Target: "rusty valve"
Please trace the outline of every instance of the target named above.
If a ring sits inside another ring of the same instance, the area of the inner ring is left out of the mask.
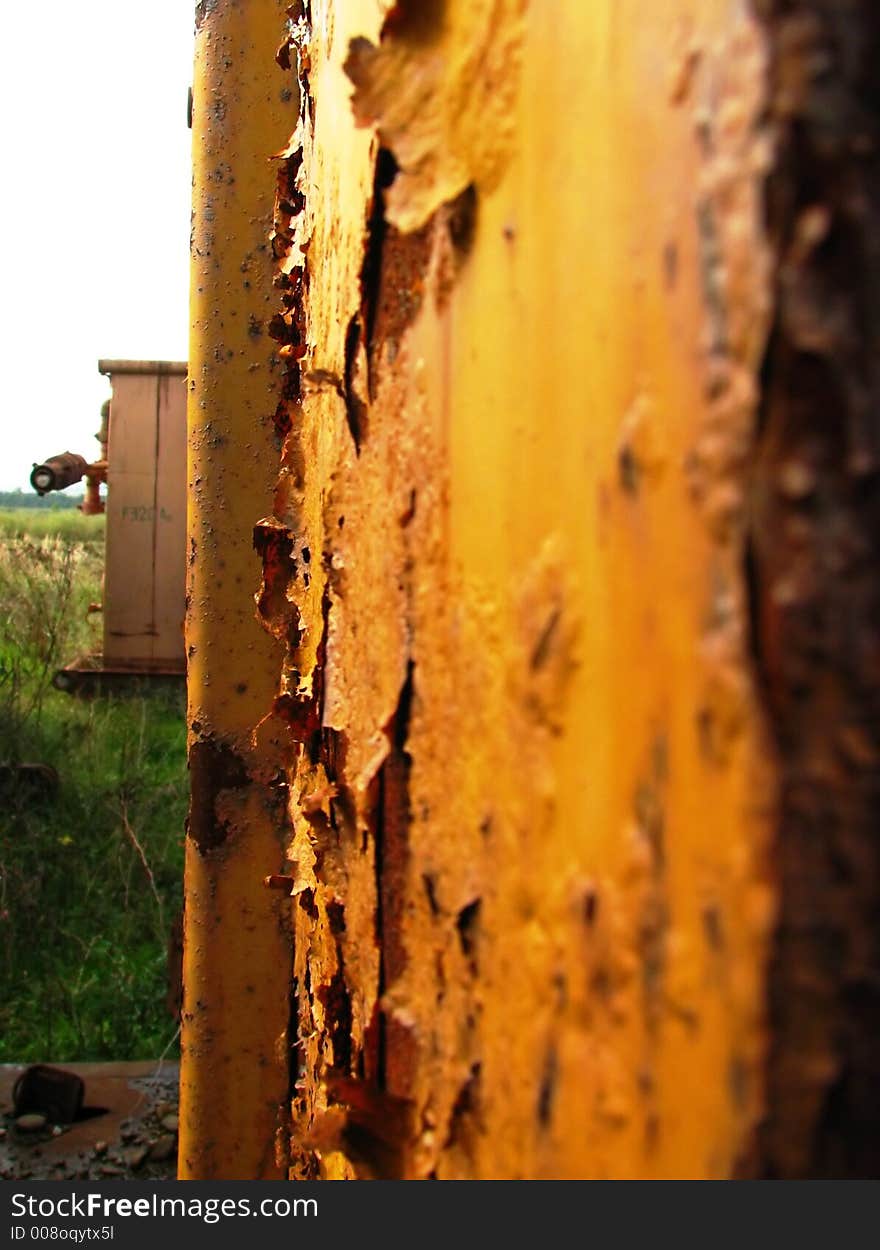
[[[31,485],[40,497],[52,491],[64,489],[80,481],[86,472],[88,464],[84,457],[68,451],[55,456],[40,464],[34,464],[30,479]]]

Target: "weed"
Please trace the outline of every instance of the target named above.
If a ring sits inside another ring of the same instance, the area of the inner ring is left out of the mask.
[[[53,675],[62,662],[62,648],[75,642],[88,645],[89,641],[85,629],[86,611],[83,596],[99,574],[101,555],[98,545],[72,542],[59,535],[37,539],[26,537],[8,539],[0,543],[0,706],[3,712],[3,725],[0,731],[0,750],[5,736],[9,747],[4,754],[18,760],[27,727],[39,727],[43,702]]]
[[[183,826],[186,798],[183,692],[148,689],[136,697],[106,697],[85,702],[53,690],[50,679],[58,666],[98,643],[84,613],[89,600],[99,597],[101,543],[77,541],[57,533],[0,540],[0,766],[0,930],[0,1061],[149,1058],[164,1050],[176,1028],[165,1008],[167,930],[180,904]],[[35,770],[21,770],[23,763],[42,766]]]

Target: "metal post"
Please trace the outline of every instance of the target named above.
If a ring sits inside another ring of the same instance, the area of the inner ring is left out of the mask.
[[[193,211],[189,423],[188,605],[187,635],[192,796],[187,843],[179,1175],[183,1179],[267,1179],[285,1175],[274,1154],[275,1131],[288,1094],[288,1001],[292,953],[283,898],[263,886],[265,876],[281,867],[286,791],[275,784],[264,741],[256,747],[255,728],[271,704],[276,642],[258,625],[252,603],[261,568],[250,543],[254,522],[271,510],[271,486],[279,465],[271,421],[278,360],[264,326],[270,315],[272,269],[269,249],[274,187],[267,159],[283,145],[296,118],[296,104],[268,68],[285,29],[285,0],[203,2],[198,6],[193,101]]]

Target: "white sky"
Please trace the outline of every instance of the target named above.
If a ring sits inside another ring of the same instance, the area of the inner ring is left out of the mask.
[[[0,77],[0,113],[3,119],[3,157],[0,166],[0,217],[5,365],[0,489],[27,488],[32,463],[68,449],[93,460],[98,454],[99,408],[110,387],[97,371],[98,358],[186,359],[188,331],[188,265],[190,198],[190,133],[186,125],[187,90],[191,82],[195,0],[78,0],[15,0],[4,6]]]

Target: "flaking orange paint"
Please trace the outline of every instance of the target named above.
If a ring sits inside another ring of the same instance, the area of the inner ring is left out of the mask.
[[[280,161],[290,161],[304,208],[275,218],[278,273],[307,272],[300,309],[305,338],[269,526],[290,535],[287,564],[268,563],[259,602],[270,637],[287,639],[287,651],[257,649],[249,663],[289,781],[286,869],[292,880],[297,1032],[288,1139],[290,1175],[448,1177],[730,1176],[761,1114],[764,967],[774,904],[764,859],[775,800],[774,768],[751,673],[745,614],[743,484],[769,296],[758,200],[765,164],[762,41],[744,6],[733,2],[559,6],[550,22],[537,4],[448,2],[425,28],[408,5],[314,1],[296,22],[287,50],[308,95]],[[405,166],[384,202],[383,229],[371,204],[379,142]],[[230,894],[216,935],[231,945],[237,924]],[[500,91],[472,93],[472,76],[488,64]],[[485,110],[477,132],[460,115],[479,98]],[[213,992],[231,1004],[229,971],[219,968]],[[248,1067],[228,1032],[229,1063]],[[245,671],[240,650],[229,658],[230,674]],[[252,522],[264,513],[254,490]]]

